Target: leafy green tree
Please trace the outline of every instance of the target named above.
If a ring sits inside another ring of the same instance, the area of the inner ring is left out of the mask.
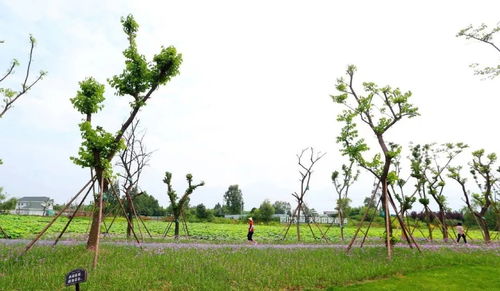
[[[197,184],[192,184],[192,175],[187,173],[186,178],[188,183],[188,187],[185,191],[184,195],[178,199],[178,197],[175,190],[173,190],[171,183],[172,174],[170,172],[166,172],[163,181],[167,186],[167,193],[170,201],[170,205],[172,209],[172,213],[174,217],[174,222],[175,226],[174,231],[175,238],[177,239],[179,235],[179,220],[182,214],[182,212],[187,202],[189,197],[193,192],[197,188],[204,185],[203,181]]]
[[[468,146],[462,143],[446,143],[448,144],[437,145],[433,144],[417,145],[411,146],[412,153],[410,158],[411,164],[412,175],[417,181],[416,186],[420,197],[419,202],[423,205],[430,238],[432,241],[432,228],[430,224],[430,216],[434,215],[429,206],[430,201],[429,196],[435,201],[439,208],[439,213],[438,217],[444,241],[447,241],[449,237],[447,224],[446,220],[447,204],[446,198],[443,192],[446,184],[444,178],[444,172],[450,165],[453,160]]]
[[[128,46],[123,53],[125,59],[125,69],[119,74],[112,77],[108,82],[116,91],[115,95],[122,96],[129,96],[133,99],[130,103],[131,110],[125,121],[114,135],[100,126],[93,127],[92,116],[103,108],[104,94],[104,86],[91,77],[80,82],[80,89],[71,101],[74,107],[85,116],[84,121],[79,125],[83,141],[80,147],[78,156],[71,158],[75,164],[93,169],[99,185],[103,187],[99,193],[106,191],[108,187],[107,182],[104,178],[111,176],[111,161],[116,154],[124,148],[123,136],[139,112],[147,103],[157,89],[179,73],[178,69],[183,59],[174,47],[162,47],[159,53],[154,56],[152,62],[148,62],[145,56],[140,54],[136,42],[137,31],[139,26],[131,14],[121,19],[123,28],[128,40]],[[100,216],[101,200],[99,196],[93,198],[96,205],[87,244],[87,249],[96,249],[100,230]]]
[[[17,199],[13,197],[9,198],[11,199],[6,199],[7,197],[7,195],[3,193],[3,189],[4,188],[0,187],[0,210],[5,211],[13,209],[15,209],[16,203],[17,203]]]
[[[223,197],[226,209],[226,214],[240,214],[243,212],[243,208],[244,204],[243,199],[242,192],[238,185],[230,185],[228,189],[225,193]]]
[[[480,192],[470,194],[470,190],[466,189],[466,178],[462,176],[461,172],[462,166],[448,168],[449,172],[448,176],[457,182],[460,186],[465,199],[466,204],[469,210],[474,216],[482,231],[485,242],[490,242],[491,240],[488,224],[485,218],[485,216],[493,203],[493,190],[495,186],[500,180],[499,178],[495,176],[495,171],[500,172],[500,168],[495,169],[496,165],[497,157],[495,153],[486,154],[483,148],[472,153],[473,157],[471,163],[469,163],[470,171],[477,186]]]
[[[353,169],[355,161],[353,158],[348,165],[344,164],[342,166],[341,173],[338,171],[333,171],[331,179],[338,196],[336,204],[336,209],[338,212],[340,223],[341,239],[344,240],[344,222],[346,217],[348,216],[350,199],[348,198],[349,190],[352,185],[357,179],[359,175],[359,170],[355,170]]]
[[[338,78],[336,88],[339,94],[331,96],[334,102],[344,105],[345,109],[337,116],[338,121],[345,122],[337,141],[342,145],[342,154],[354,160],[363,168],[369,171],[380,181],[382,188],[382,205],[385,212],[386,238],[388,257],[392,257],[392,250],[391,243],[392,231],[389,208],[390,198],[388,192],[388,179],[392,160],[399,155],[401,150],[400,146],[386,141],[386,134],[396,123],[404,118],[412,118],[419,115],[417,107],[408,102],[412,95],[411,91],[403,92],[398,88],[387,86],[381,88],[371,82],[362,83],[365,95],[361,95],[354,87],[354,75],[357,68],[353,65],[349,65],[346,72],[348,79]],[[370,159],[365,158],[364,153],[370,149],[363,138],[359,138],[355,118],[357,118],[368,127],[376,138],[381,150]],[[403,227],[404,222],[400,221]]]
[[[491,47],[499,53],[500,53],[500,49],[498,45],[494,43],[494,38],[500,30],[500,25],[490,28],[484,23],[477,27],[470,25],[463,29],[458,32],[456,36],[459,37],[465,37],[466,40],[472,39],[478,41],[487,45]],[[476,63],[470,65],[474,70],[475,75],[480,75],[492,79],[500,75],[500,64],[492,67],[488,66],[482,68]]]
[[[270,201],[270,200],[267,199],[263,201],[259,208],[259,219],[264,222],[268,222],[272,220],[272,216],[275,214],[275,210],[273,206]]]
[[[225,213],[225,210],[223,206],[219,203],[217,203],[214,207],[213,212],[214,210],[214,215],[217,217],[224,217]]]
[[[143,191],[134,196],[134,204],[136,211],[138,215],[147,216],[165,216],[165,211],[159,204],[158,200],[154,197]]]
[[[291,215],[291,206],[289,202],[281,201],[275,201],[273,205],[273,206],[275,209],[275,214],[286,214]]]
[[[206,208],[204,204],[200,204],[196,206],[196,208],[195,213],[197,218],[202,219],[209,219],[212,215],[210,211]]]

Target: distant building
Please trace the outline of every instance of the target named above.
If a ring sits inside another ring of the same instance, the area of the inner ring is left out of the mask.
[[[16,208],[12,212],[13,214],[24,215],[29,215],[48,216],[53,215],[54,211],[53,209],[54,201],[48,197],[40,196],[35,197],[23,197],[17,200]]]
[[[314,223],[329,224],[340,225],[340,219],[337,215],[337,211],[324,211],[322,215],[318,214],[311,216],[305,216],[302,212],[299,219],[299,223]],[[296,218],[285,214],[282,214],[278,216],[281,223],[290,223],[291,221],[296,224]],[[347,222],[347,218],[344,218],[344,224],[348,223]]]

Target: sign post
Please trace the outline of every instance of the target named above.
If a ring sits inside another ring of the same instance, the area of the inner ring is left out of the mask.
[[[76,269],[69,272],[66,276],[65,281],[65,285],[68,286],[75,285],[75,290],[77,291],[81,290],[79,284],[85,282],[87,279],[87,274],[86,270],[82,269]]]

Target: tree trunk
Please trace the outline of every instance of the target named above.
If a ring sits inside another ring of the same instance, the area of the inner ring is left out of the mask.
[[[131,224],[127,224],[127,238],[130,238],[132,232],[133,222],[133,215],[130,205],[129,208],[127,211],[128,211],[127,215],[129,219],[130,223]]]
[[[131,235],[133,224],[133,212],[132,203],[133,203],[130,197],[130,194],[131,193],[127,193],[128,195],[126,195],[127,199],[127,215],[129,219],[130,223],[131,224],[127,224],[127,237],[128,239]],[[126,191],[129,192],[129,190]]]
[[[483,231],[484,237],[485,242],[488,243],[492,240],[491,239],[487,224],[486,220],[478,213],[474,212],[474,214],[478,219],[479,225]]]
[[[344,224],[343,211],[339,208],[340,227],[341,237],[342,241],[344,241]]]
[[[87,250],[95,250],[98,243],[100,232],[100,227],[101,207],[100,203],[101,199],[101,195],[107,190],[107,185],[106,180],[102,183],[101,182],[103,178],[103,169],[95,168],[96,175],[99,187],[97,197],[94,197],[94,209],[91,226],[87,243]],[[100,189],[102,184],[103,185],[103,189]]]
[[[441,205],[439,205],[440,217],[441,227],[444,241],[447,242],[449,237],[447,225],[446,223],[445,210]]]
[[[299,202],[299,208],[297,214],[297,223],[296,221],[297,227],[297,237],[299,242],[301,240],[300,235],[300,225],[299,227],[300,221],[300,213],[301,209],[300,209],[301,207]]]
[[[433,236],[431,224],[431,219],[428,207],[426,205],[425,208],[425,216],[426,224],[428,228],[429,236],[430,241],[432,242],[433,240]]]
[[[174,225],[175,226],[174,231],[174,235],[175,239],[178,239],[179,237],[179,219],[177,218],[175,218]]]
[[[385,216],[386,239],[385,243],[386,245],[388,258],[392,258],[392,245],[391,241],[392,237],[392,229],[390,215],[389,206],[389,202],[387,184],[387,180],[386,176],[381,178],[382,190],[382,199]]]

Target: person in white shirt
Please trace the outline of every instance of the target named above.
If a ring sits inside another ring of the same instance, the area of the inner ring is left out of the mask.
[[[457,233],[457,244],[460,240],[461,237],[462,239],[463,237],[464,243],[467,243],[466,238],[464,231],[464,229],[462,225],[463,224],[459,222],[456,227]]]

